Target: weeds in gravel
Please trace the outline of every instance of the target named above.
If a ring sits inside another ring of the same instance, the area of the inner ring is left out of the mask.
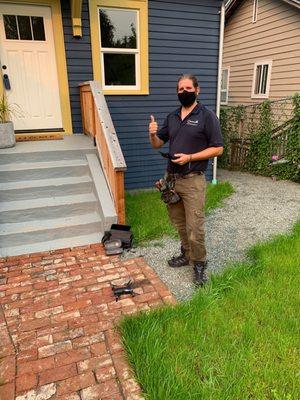
[[[132,226],[132,230],[134,235],[136,244],[140,244],[152,239],[158,239],[164,236],[176,237],[177,233],[170,223],[165,205],[160,198],[160,193],[156,190],[140,191],[134,194],[126,193],[126,215],[127,223]],[[224,199],[235,191],[229,182],[221,182],[216,185],[208,184],[207,186],[205,211],[208,213],[217,207],[221,206]]]
[[[299,400],[300,388],[299,361],[300,338],[299,334],[300,324],[299,312],[300,308],[299,290],[300,284],[300,220],[291,235],[277,237],[269,242],[252,247],[249,253],[251,262],[240,263],[228,268],[221,274],[213,276],[210,284],[203,289],[198,290],[189,302],[163,308],[134,317],[126,317],[120,328],[129,358],[147,400],[187,400],[191,399],[216,400]]]

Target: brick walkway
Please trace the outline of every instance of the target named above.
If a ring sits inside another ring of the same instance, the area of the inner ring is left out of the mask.
[[[167,303],[175,303],[174,299],[167,288],[142,258],[121,262],[119,257],[106,257],[101,244],[61,250],[0,259],[0,400],[45,400],[49,399],[72,400],[80,400],[101,399],[105,400],[142,399],[140,390],[126,361],[120,338],[115,329],[116,322],[125,314],[131,314]],[[116,302],[112,293],[110,283],[123,283],[130,277],[140,285],[135,291],[140,294],[134,298],[127,296]]]

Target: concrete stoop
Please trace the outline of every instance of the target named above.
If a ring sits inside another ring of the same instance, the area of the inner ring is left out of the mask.
[[[66,137],[61,141],[27,142],[20,142],[13,148],[0,150],[0,257],[10,256],[40,251],[47,251],[60,248],[85,245],[99,242],[104,232],[117,218],[115,210],[108,186],[91,139],[82,135],[74,135],[70,137]]]

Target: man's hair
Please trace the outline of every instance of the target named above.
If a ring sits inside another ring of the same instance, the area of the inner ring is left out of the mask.
[[[188,79],[192,81],[194,87],[197,88],[199,87],[199,85],[197,77],[193,75],[189,74],[185,74],[181,75],[178,79],[177,84],[177,89],[178,91],[179,82],[184,79]]]

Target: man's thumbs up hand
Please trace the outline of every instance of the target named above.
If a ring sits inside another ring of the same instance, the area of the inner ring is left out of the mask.
[[[158,129],[158,125],[153,115],[150,115],[149,132],[149,133],[151,136],[155,136],[157,133]]]

